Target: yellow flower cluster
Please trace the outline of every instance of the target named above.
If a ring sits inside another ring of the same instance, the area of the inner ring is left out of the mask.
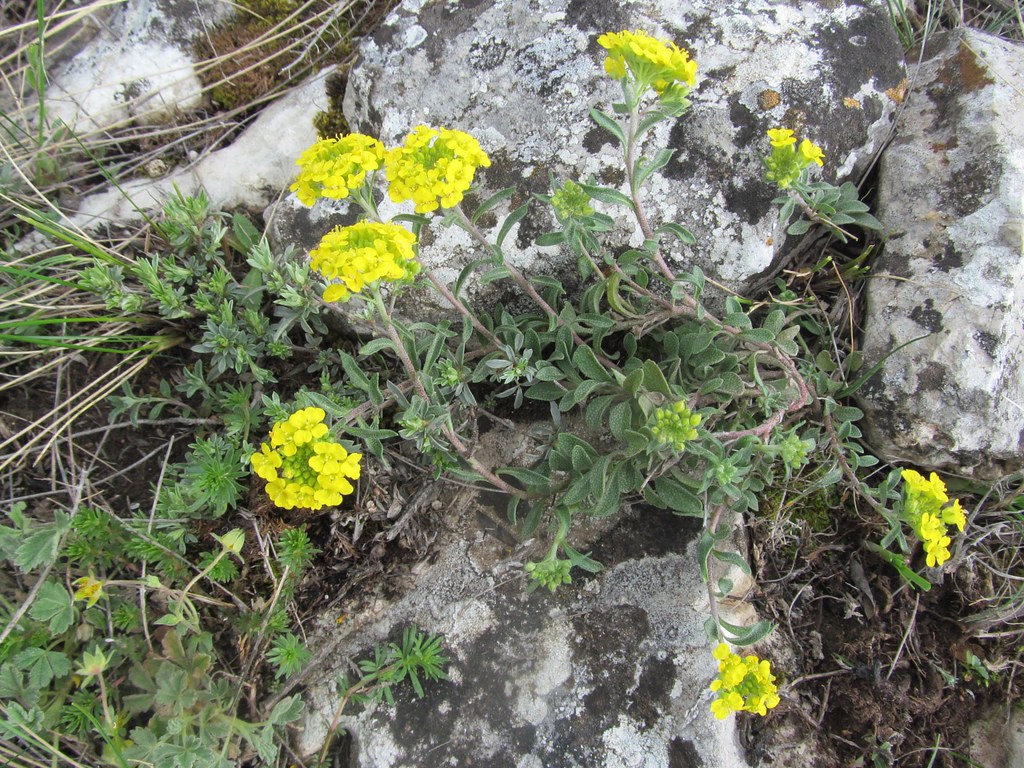
[[[717,698],[711,703],[711,709],[716,718],[723,719],[732,713],[738,711],[746,711],[764,715],[780,701],[775,683],[775,676],[771,674],[770,662],[749,654],[744,658],[731,652],[727,644],[721,642],[712,654],[719,661],[718,674],[710,687],[712,691],[717,693]]]
[[[629,72],[635,81],[637,94],[651,88],[662,98],[683,98],[696,83],[696,62],[690,59],[688,53],[671,42],[657,39],[641,31],[607,32],[598,38],[598,43],[609,52],[604,64],[605,71],[616,80],[624,80]]]
[[[315,510],[340,504],[344,496],[352,493],[354,489],[350,481],[359,478],[362,453],[348,453],[344,447],[328,438],[328,428],[324,421],[327,413],[318,407],[308,407],[298,411],[285,420],[275,424],[270,433],[270,444],[262,443],[259,452],[252,455],[250,460],[257,475],[266,481],[266,492],[273,503],[283,509],[301,508]]]
[[[799,178],[804,169],[813,163],[821,167],[825,161],[822,149],[806,138],[797,145],[797,139],[791,129],[778,129],[769,129],[767,133],[772,147],[772,154],[764,160],[767,181],[775,184],[781,189],[786,189]]]
[[[927,566],[932,567],[941,565],[951,557],[948,547],[951,542],[947,527],[954,524],[961,533],[966,523],[966,518],[958,499],[947,505],[949,499],[945,485],[933,471],[928,479],[914,470],[903,470],[901,475],[905,483],[904,516],[925,548]]]
[[[490,161],[475,138],[463,132],[450,129],[435,129],[420,124],[406,136],[403,146],[390,150],[386,157],[386,168],[389,184],[389,196],[393,202],[414,201],[417,213],[431,212],[439,207],[450,208],[459,203],[472,183],[477,167],[490,167]]]
[[[654,411],[649,428],[653,436],[663,444],[668,445],[676,451],[682,452],[688,442],[696,439],[698,434],[696,428],[700,423],[702,418],[699,413],[692,413],[684,401],[677,401],[669,405],[658,408]]]
[[[384,164],[385,148],[377,139],[360,134],[350,134],[343,137],[321,139],[302,153],[296,163],[301,169],[300,175],[290,188],[304,205],[310,206],[320,197],[343,199],[365,182],[366,174],[377,170]]]
[[[323,237],[318,247],[310,252],[311,266],[329,280],[340,280],[326,287],[323,296],[324,301],[347,301],[351,294],[360,292],[365,285],[379,280],[396,281],[414,276],[419,270],[414,248],[416,240],[413,234],[397,224],[364,222],[344,227],[337,227]]]

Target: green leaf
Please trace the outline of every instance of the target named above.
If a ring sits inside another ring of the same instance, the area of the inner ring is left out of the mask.
[[[508,187],[494,194],[481,203],[471,217],[471,221],[475,224],[482,215],[494,208],[503,201],[513,196],[517,191],[515,187]]]
[[[751,571],[746,559],[734,551],[725,551],[717,549],[713,549],[711,553],[715,558],[721,561],[726,562],[738,568],[746,575],[750,575]]]
[[[668,397],[674,396],[660,367],[653,360],[645,360],[642,366],[643,376],[643,386],[649,391],[659,393]]]
[[[592,198],[605,203],[619,205],[626,207],[630,210],[634,210],[632,201],[629,197],[615,189],[606,187],[581,184],[581,188],[585,190]]]
[[[578,346],[573,354],[573,364],[579,370],[588,378],[594,380],[602,382],[607,382],[611,380],[610,376],[603,366],[598,360],[593,350],[588,346]]]
[[[673,235],[681,241],[684,245],[691,246],[695,245],[697,241],[692,232],[686,228],[673,222],[666,222],[657,228],[654,232],[659,233],[665,232]],[[700,274],[703,278],[703,273]]]
[[[671,159],[675,151],[673,148],[667,148],[659,151],[652,160],[648,161],[643,157],[639,157],[634,165],[634,188],[639,189],[650,175],[656,171],[664,167]]]
[[[550,485],[547,476],[533,470],[519,467],[502,467],[495,471],[497,475],[511,477],[519,481],[526,488],[532,490],[539,490],[545,493]]]
[[[744,627],[734,625],[722,620],[721,625],[730,634],[729,641],[733,645],[741,647],[753,645],[763,639],[775,629],[775,623],[767,620],[761,620],[752,625]]]
[[[386,350],[394,350],[394,345],[391,339],[382,337],[371,340],[358,349],[360,357],[368,357],[381,351]]]
[[[65,513],[57,511],[53,523],[40,526],[28,534],[14,553],[14,562],[18,567],[27,572],[41,565],[54,562],[57,558],[60,543],[70,527],[71,517]]]
[[[301,717],[303,705],[302,700],[302,696],[296,695],[281,699],[275,704],[270,712],[270,716],[266,721],[272,725],[286,725],[289,723],[293,723]]]
[[[561,546],[572,565],[590,573],[595,573],[599,572],[603,569],[602,565],[588,556],[580,553],[567,544],[563,542]]]
[[[772,343],[775,339],[775,335],[769,328],[754,328],[742,331],[738,336],[741,340],[759,343]]]
[[[881,369],[888,358],[911,344],[929,337],[930,333],[914,338],[894,348],[876,363],[868,369],[868,371],[852,384],[849,385],[838,392],[837,397],[844,398],[853,394]]]
[[[65,587],[56,581],[48,579],[42,586],[36,598],[29,611],[29,615],[36,621],[49,622],[49,630],[52,635],[61,635],[73,624],[75,617],[75,611],[71,595]]]
[[[343,351],[339,351],[338,353],[345,371],[352,384],[364,391],[369,391],[370,387],[370,380],[361,369],[355,359]]]
[[[527,214],[529,207],[529,200],[514,210],[506,217],[496,238],[496,245],[500,248],[503,242],[514,226]]]
[[[811,228],[811,221],[804,219],[800,219],[788,227],[787,234],[797,236],[805,234]]]
[[[655,490],[673,512],[684,516],[703,517],[705,512],[703,504],[699,498],[691,491],[678,482],[666,476],[661,476],[654,481]]]
[[[555,231],[557,232],[544,233],[535,238],[535,244],[542,247],[549,246],[556,246],[562,244],[565,240],[565,233],[561,231]]]
[[[590,108],[590,115],[596,124],[608,132],[618,141],[620,145],[625,145],[625,136],[621,127],[614,119],[596,108]]]
[[[30,684],[37,688],[46,688],[52,680],[61,678],[69,674],[73,668],[67,656],[63,653],[40,648],[28,648],[15,656],[13,662],[17,668],[28,672]]]
[[[629,401],[623,401],[615,405],[611,410],[609,417],[609,428],[613,436],[619,440],[625,440],[625,432],[632,427],[632,421],[633,417],[632,408],[632,403]]]

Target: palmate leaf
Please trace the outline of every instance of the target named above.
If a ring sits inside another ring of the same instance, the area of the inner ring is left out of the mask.
[[[30,617],[37,621],[49,623],[50,634],[57,635],[62,634],[71,626],[75,619],[75,611],[70,594],[62,585],[53,580],[46,580],[29,611]]]
[[[59,679],[71,673],[72,665],[66,654],[41,648],[29,648],[16,655],[12,661],[20,669],[28,672],[30,685],[37,688],[45,688],[55,679]]]
[[[14,562],[18,567],[27,572],[39,566],[56,560],[60,543],[70,527],[71,518],[68,514],[57,511],[53,523],[34,527],[14,553]]]

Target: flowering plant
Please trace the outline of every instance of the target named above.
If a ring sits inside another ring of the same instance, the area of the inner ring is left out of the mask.
[[[283,509],[301,508],[315,510],[340,504],[344,496],[352,493],[354,489],[350,481],[359,478],[362,453],[350,453],[341,445],[328,438],[329,429],[324,422],[326,414],[322,408],[308,407],[295,412],[285,420],[276,423],[271,431],[269,444],[264,442],[250,460],[257,475],[266,481],[266,492],[273,503]]]
[[[310,252],[311,266],[326,278],[341,281],[328,286],[323,295],[324,301],[347,301],[351,294],[360,292],[366,285],[381,280],[392,282],[410,279],[420,270],[415,253],[416,237],[403,227],[390,223],[360,222],[350,226],[336,228],[324,236],[318,247]]]
[[[948,505],[949,499],[945,485],[936,473],[932,472],[927,480],[915,470],[903,470],[901,475],[905,483],[904,488],[903,518],[910,526],[923,545],[926,555],[926,562],[929,567],[940,566],[950,558],[948,546],[951,542],[947,526],[954,526],[961,532],[965,529],[966,519],[958,498]]]
[[[377,170],[383,165],[385,152],[383,144],[375,138],[355,133],[339,138],[322,138],[301,154],[297,162],[301,169],[300,175],[290,188],[304,205],[310,206],[320,197],[339,199],[347,198],[351,192],[363,186],[368,174]]]
[[[732,652],[727,644],[720,642],[713,654],[715,659],[719,661],[718,673],[710,687],[717,695],[710,708],[717,719],[723,719],[737,710],[755,713],[763,716],[780,702],[775,683],[775,676],[771,673],[770,662],[753,655],[742,657]]]

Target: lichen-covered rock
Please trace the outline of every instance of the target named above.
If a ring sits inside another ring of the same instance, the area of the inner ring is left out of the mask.
[[[325,655],[347,672],[345,659],[371,656],[373,641],[400,639],[403,627],[415,623],[423,630],[443,635],[451,680],[426,683],[426,698],[417,700],[405,686],[396,689],[396,704],[345,713],[339,724],[352,735],[351,768],[397,768],[401,766],[516,768],[668,767],[746,768],[733,717],[717,721],[710,712],[710,683],[717,669],[703,625],[708,615],[707,591],[700,578],[695,549],[701,521],[643,508],[616,519],[588,549],[607,569],[594,577],[577,577],[553,596],[544,590],[525,595],[521,566],[522,548],[509,558],[505,547],[478,532],[452,532],[430,566],[421,570],[401,599],[376,611],[360,611],[360,625]],[[320,746],[339,699],[333,669],[320,670],[321,683],[307,686],[310,713],[298,749],[311,753]],[[470,494],[450,506],[449,521],[471,516],[480,500]],[[817,765],[811,756],[804,766]],[[331,622],[330,636],[339,629]]]
[[[205,0],[186,2],[182,0],[129,0],[104,19],[97,34],[69,60],[60,62],[48,73],[50,80],[46,93],[46,106],[50,119],[59,118],[81,134],[128,124],[131,120],[142,120],[155,125],[178,111],[195,108],[201,100],[202,86],[195,70],[192,42],[202,33],[205,25],[212,25],[231,12],[230,4]]]
[[[653,221],[675,220],[693,231],[699,243],[691,250],[672,244],[669,262],[680,270],[697,265],[740,292],[778,263],[786,237],[779,229],[773,189],[762,181],[761,158],[768,148],[765,129],[785,125],[825,147],[827,178],[842,178],[863,166],[887,134],[903,77],[902,56],[883,1],[798,3],[649,0],[627,3],[586,0],[483,0],[460,2],[406,0],[360,48],[360,59],[352,71],[343,106],[352,130],[373,134],[392,147],[418,123],[457,128],[477,136],[494,165],[478,175],[486,194],[511,185],[527,193],[548,191],[549,175],[623,187],[622,161],[610,137],[589,120],[588,109],[622,98],[617,86],[603,71],[604,52],[596,42],[602,32],[638,28],[688,49],[699,65],[693,108],[679,120],[658,126],[649,147],[675,147],[676,154],[643,195]],[[556,275],[575,269],[567,255],[532,244],[551,222],[526,219],[506,241],[509,260],[529,273]],[[465,236],[434,226],[435,245],[421,249],[426,265],[451,278],[480,251]],[[604,209],[621,225],[620,241],[640,245],[643,237],[621,208]]]
[[[861,393],[870,442],[888,459],[991,478],[1020,469],[1024,455],[1024,113],[1020,96],[1024,83],[1024,49],[983,33],[967,30],[937,39],[919,69],[896,139],[883,156],[879,177],[878,214],[890,233],[867,290],[864,349],[869,364],[886,358],[883,367]]]

